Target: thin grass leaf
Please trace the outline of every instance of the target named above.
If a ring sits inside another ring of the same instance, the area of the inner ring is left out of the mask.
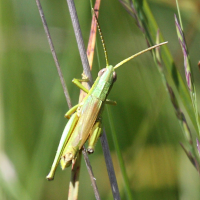
[[[170,97],[171,102],[174,108],[175,113],[181,127],[183,133],[190,147],[190,152],[189,154],[185,148],[183,148],[193,165],[195,164],[195,167],[198,171],[199,167],[199,158],[196,154],[195,147],[193,143],[192,135],[189,127],[185,117],[184,113],[182,112],[177,99],[173,91],[173,90],[168,83],[165,76],[163,72],[163,68],[161,60],[161,57],[159,49],[157,47],[155,56],[159,67],[160,67],[160,72],[167,90]],[[158,31],[156,43],[159,43],[159,33]],[[181,145],[182,147],[184,146],[182,145]]]
[[[199,155],[200,153],[200,144],[198,139],[196,137],[197,148]]]
[[[191,92],[194,91],[193,84],[194,86],[193,80],[191,76],[191,70],[189,60],[189,56],[187,50],[186,44],[183,32],[181,28],[177,19],[176,15],[174,15],[175,19],[175,23],[177,32],[177,37],[178,35],[179,42],[181,46],[184,57],[184,62],[185,72],[186,80],[188,88]]]
[[[193,144],[192,139],[191,131],[190,130],[185,117],[179,106],[178,102],[173,91],[171,87],[167,84],[167,86],[168,92],[170,96],[171,102],[172,103],[177,117],[181,125],[181,127],[186,138],[190,145],[192,145]]]
[[[179,42],[181,46],[184,58],[184,65],[186,80],[187,84],[190,94],[192,101],[194,112],[196,117],[196,121],[198,128],[198,133],[200,137],[200,127],[199,116],[197,104],[196,91],[194,83],[194,81],[190,64],[190,61],[189,56],[185,39],[183,31],[180,25],[176,16],[177,15],[174,15],[175,19],[175,23],[177,32],[177,37],[178,35]]]
[[[88,60],[90,68],[91,71],[92,69],[93,59],[94,55],[94,51],[96,43],[96,39],[97,25],[95,17],[93,11],[92,13],[92,20],[91,24],[89,40],[88,39],[87,54]],[[86,95],[86,93],[84,91],[80,90],[79,101],[80,103],[83,100]],[[96,0],[94,7],[95,10],[99,10],[100,6],[101,0]],[[87,82],[82,82],[82,85],[88,89],[89,89]],[[92,2],[90,1],[91,8],[93,8]],[[97,12],[96,16],[98,17],[99,12]]]
[[[187,150],[186,149],[182,143],[180,143],[181,146],[189,159],[195,168],[197,169],[198,173],[200,173],[199,170],[199,165],[196,159],[192,154],[193,153]]]
[[[45,32],[47,36],[48,41],[52,54],[54,60],[58,73],[63,89],[65,96],[69,109],[72,107],[71,101],[67,87],[64,79],[60,65],[57,57],[53,43],[51,37],[49,30],[44,14],[40,1],[41,0],[36,0],[36,2],[38,9],[43,25]]]
[[[107,111],[109,122],[111,129],[111,133],[113,141],[115,147],[116,153],[120,168],[122,175],[122,176],[124,183],[125,188],[125,192],[127,199],[131,200],[134,199],[132,195],[130,184],[129,182],[127,173],[124,161],[123,160],[122,154],[120,149],[119,144],[113,122],[113,118],[112,118],[110,110],[108,106],[107,107],[106,106],[107,110]]]

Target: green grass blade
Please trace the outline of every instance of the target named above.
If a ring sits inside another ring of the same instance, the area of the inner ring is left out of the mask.
[[[126,196],[128,200],[132,200],[135,198],[133,198],[128,177],[124,163],[120,147],[119,148],[119,143],[117,139],[117,135],[115,130],[114,125],[110,111],[109,107],[107,105],[107,111],[109,122],[111,129],[111,133],[115,149],[117,156],[117,157],[119,164],[122,175],[123,181],[124,181],[125,191]]]
[[[192,99],[192,103],[196,119],[196,121],[198,128],[198,133],[200,137],[200,124],[198,110],[197,104],[196,91],[194,83],[193,73],[192,72],[189,55],[188,49],[186,43],[184,34],[183,29],[179,23],[177,18],[175,14],[175,22],[176,26],[177,34],[179,41],[179,42],[181,46],[184,58],[185,75],[187,84],[191,99]],[[180,15],[179,13],[179,17],[181,17]]]
[[[162,57],[164,65],[166,68],[166,78],[169,83],[176,87],[176,88],[181,99],[194,126],[196,130],[198,130],[195,118],[195,116],[192,110],[192,103],[190,97],[190,96],[182,78],[174,63],[172,56],[169,51],[169,50],[166,44],[162,49]],[[132,13],[137,20],[136,19],[138,25],[138,21],[139,23],[142,28],[139,28],[142,30],[147,42],[150,46],[154,45],[154,41],[156,37],[157,31],[159,29],[154,17],[150,9],[146,0],[142,1],[136,0],[132,0],[132,5],[127,3],[128,11]],[[161,41],[164,41],[161,33],[160,35]]]
[[[188,156],[188,157],[192,163],[197,169],[199,172],[199,158],[197,155],[195,149],[197,148],[193,142],[191,133],[187,122],[185,116],[181,110],[172,88],[169,84],[169,82],[175,84],[176,87],[184,105],[197,131],[199,130],[199,117],[197,109],[196,96],[195,88],[193,82],[192,74],[191,69],[189,63],[189,57],[187,53],[187,48],[185,42],[184,35],[178,22],[176,18],[176,26],[180,43],[183,51],[184,57],[185,69],[186,79],[189,90],[189,93],[184,83],[182,78],[179,73],[174,66],[172,57],[169,52],[166,45],[162,47],[162,55],[157,48],[156,50],[156,54],[153,53],[155,62],[162,78],[162,80],[170,97],[171,102],[174,108],[176,115],[181,127],[184,134],[188,142],[190,148],[188,152],[185,147],[181,145]],[[136,0],[128,7],[126,3],[126,9],[134,14],[137,24],[144,34],[148,44],[152,45],[154,44],[152,41],[156,34],[156,30],[158,30],[158,27],[146,1],[140,2]],[[164,74],[161,59],[161,55],[166,69],[167,69],[167,73]],[[172,77],[173,82],[169,81]],[[157,35],[157,43],[159,43]],[[180,17],[180,11],[179,14]]]

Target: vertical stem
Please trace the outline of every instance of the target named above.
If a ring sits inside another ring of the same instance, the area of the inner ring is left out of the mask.
[[[75,34],[78,45],[79,51],[81,57],[82,63],[84,70],[85,75],[89,78],[90,82],[90,88],[92,83],[93,83],[90,71],[89,65],[85,48],[83,41],[83,40],[79,23],[78,18],[73,0],[66,0],[68,5],[71,18]],[[102,135],[101,138],[101,142],[104,154],[106,164],[109,177],[112,191],[114,199],[116,200],[120,200],[120,197],[117,183],[113,165],[109,149],[109,147],[106,135],[104,130]]]
[[[86,52],[81,31],[75,6],[73,0],[67,0],[67,2],[70,14],[73,27],[75,34],[81,59],[85,75],[89,78],[90,82],[89,81],[88,85],[90,89],[93,83],[88,60]],[[98,190],[95,180],[90,162],[88,156],[83,147],[83,151],[82,151],[90,177],[95,195],[96,199],[99,200],[100,200],[100,196]],[[78,187],[71,187],[70,185],[70,188],[75,190],[77,191],[73,191],[73,193],[77,193]]]
[[[68,5],[69,10],[72,22],[73,28],[74,28],[75,36],[76,38],[79,51],[82,63],[82,67],[83,65],[85,75],[89,78],[90,82],[89,84],[91,88],[92,83],[93,85],[93,80],[91,74],[88,60],[85,47],[84,44],[83,39],[77,14],[75,6],[73,0],[66,0]]]
[[[36,2],[39,12],[43,25],[45,32],[46,33],[49,44],[52,54],[59,76],[63,89],[67,103],[68,103],[68,107],[70,108],[72,107],[70,98],[67,87],[65,83],[65,80],[64,80],[62,72],[60,66],[55,50],[51,37],[48,27],[43,11],[40,1],[41,0],[36,0]]]
[[[91,178],[92,176],[91,182],[93,187],[96,200],[101,200],[100,197],[96,183],[96,180],[95,180],[91,165],[90,166],[90,162],[87,162],[90,160],[85,159],[86,166],[88,170],[88,172],[90,176]],[[84,147],[83,148],[82,152],[84,156],[84,159],[87,155],[87,153]]]
[[[103,129],[103,132],[100,138],[101,140],[102,147],[103,151],[106,164],[107,169],[110,182],[113,196],[114,200],[119,200],[121,199],[120,196],[118,187],[116,177],[114,170],[114,169],[111,157],[109,148],[107,139],[105,131],[105,129]]]
[[[74,166],[72,167],[71,174],[71,178],[69,186],[68,196],[68,200],[77,200],[78,198],[79,181],[80,170],[81,164],[81,160],[82,154],[80,150],[78,153],[79,154]]]

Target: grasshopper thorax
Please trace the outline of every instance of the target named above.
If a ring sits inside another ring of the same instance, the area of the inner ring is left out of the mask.
[[[93,96],[94,96],[100,100],[104,101],[106,98],[113,84],[116,80],[117,76],[113,66],[111,65],[110,65],[105,68],[99,71],[98,76],[98,78],[96,80],[89,93]]]

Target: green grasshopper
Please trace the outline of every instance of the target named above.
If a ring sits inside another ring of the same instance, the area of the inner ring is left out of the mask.
[[[143,53],[162,45],[168,42],[164,42],[157,45],[153,46],[138,53],[124,60],[119,63],[114,67],[107,62],[106,68],[99,70],[98,76],[90,90],[87,89],[80,83],[84,81],[88,81],[87,79],[83,79],[79,80],[74,78],[72,82],[85,92],[87,93],[86,97],[84,98],[82,102],[73,107],[64,115],[68,118],[70,118],[63,132],[57,151],[53,164],[49,173],[46,178],[49,180],[53,180],[56,169],[60,161],[61,167],[63,170],[71,164],[74,164],[77,158],[78,153],[82,148],[86,141],[88,140],[88,144],[87,153],[94,153],[94,147],[97,141],[100,136],[102,128],[101,127],[101,118],[104,108],[105,104],[116,105],[116,102],[106,99],[113,85],[117,78],[115,70],[117,68],[128,61]],[[104,51],[107,59],[105,48],[104,47]]]

